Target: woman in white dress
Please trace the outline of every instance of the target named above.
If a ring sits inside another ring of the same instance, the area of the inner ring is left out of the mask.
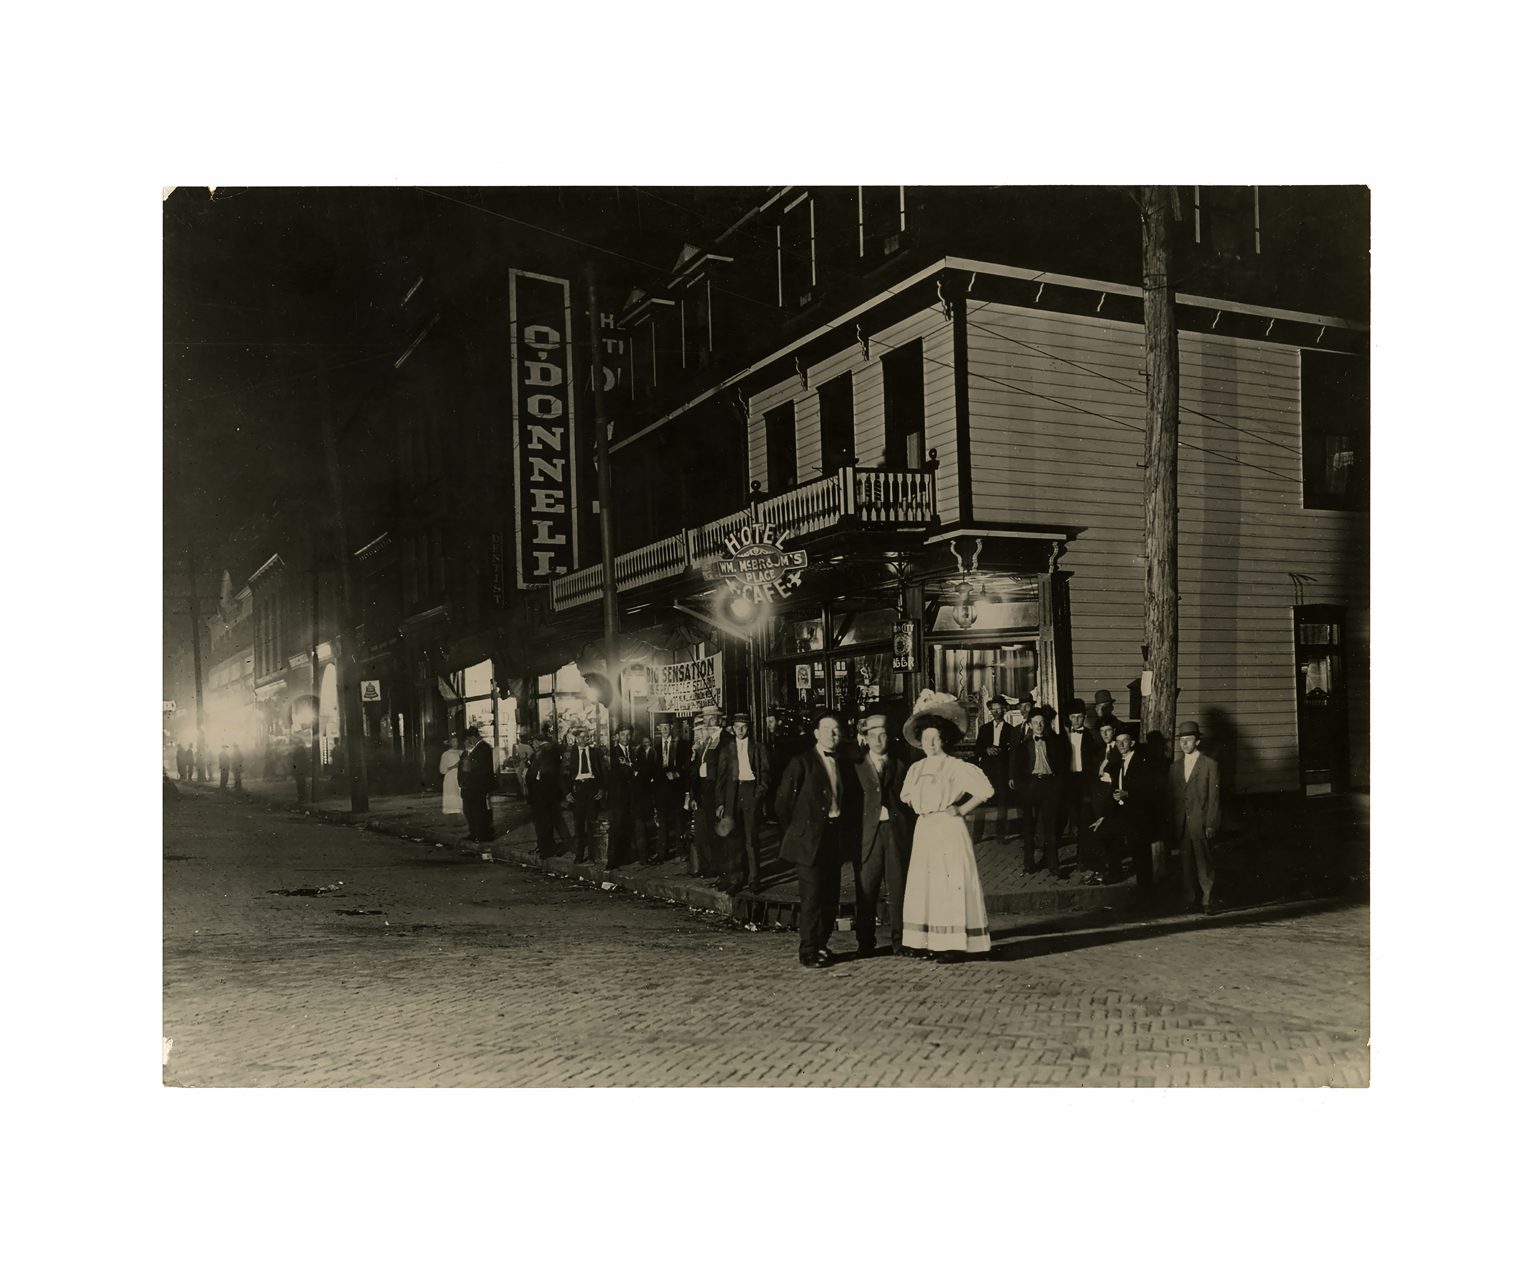
[[[451,737],[445,740],[445,748],[439,758],[439,770],[442,777],[442,813],[447,814],[463,814],[463,806],[458,782],[457,767],[462,753],[455,744],[455,740]]]
[[[993,787],[981,769],[946,753],[963,736],[969,719],[965,708],[951,695],[923,690],[903,730],[906,740],[923,751],[924,757],[908,769],[900,798],[918,813],[902,914],[902,944],[925,958],[953,961],[990,951],[991,945],[984,895],[965,816],[992,796]]]

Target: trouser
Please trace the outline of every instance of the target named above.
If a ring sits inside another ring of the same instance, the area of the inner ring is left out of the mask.
[[[575,855],[578,860],[584,860],[590,851],[597,804],[597,784],[595,780],[581,780],[573,783],[572,792]]]
[[[1053,873],[1058,870],[1058,845],[1056,821],[1060,795],[1060,780],[1055,777],[1031,777],[1023,779],[1018,794],[1022,808],[1023,837],[1022,844],[1027,868],[1033,869],[1037,862],[1036,852],[1043,845],[1045,867]]]
[[[996,838],[1006,838],[1008,831],[1011,798],[1006,777],[987,774],[993,786],[993,794],[990,800],[980,805],[974,810],[972,834],[973,842],[979,843],[985,836],[988,814],[992,816],[992,824]]]
[[[724,871],[733,884],[747,880],[757,883],[760,874],[757,835],[758,810],[763,794],[757,781],[738,782],[734,811],[729,814],[736,824],[736,830],[726,843],[725,860],[728,864]]]
[[[655,785],[652,794],[651,802],[656,824],[656,835],[655,858],[660,861],[670,858],[674,851],[674,845],[679,837],[683,826],[683,793],[680,785],[666,782]]]
[[[842,866],[841,850],[838,839],[825,837],[813,863],[797,865],[797,885],[800,901],[799,922],[800,926],[799,957],[803,960],[813,959],[816,953],[825,947],[835,925]]]
[[[536,787],[529,790],[529,804],[535,830],[537,851],[551,855],[568,842],[561,818],[559,792],[549,793]]]
[[[878,826],[873,848],[865,852],[855,869],[855,932],[860,950],[872,948],[876,941],[876,913],[883,886],[887,903],[886,915],[893,949],[901,945],[901,926],[908,856],[891,822],[883,821]]]
[[[488,793],[461,789],[461,797],[470,840],[494,840],[494,831]]]
[[[616,793],[610,792],[608,850],[607,865],[611,867],[621,865],[632,860],[636,846],[635,836],[637,826],[639,830],[639,847],[643,850],[645,841],[644,832],[644,821],[641,808],[636,802],[631,789],[626,788]]]
[[[714,826],[717,820],[715,810],[717,803],[715,787],[712,782],[709,786],[700,786],[694,794],[695,807],[692,813],[692,832],[693,848],[690,860],[691,870],[696,874],[706,876],[718,875],[718,839],[714,833]]]
[[[243,791],[243,770],[238,769],[233,771],[233,787],[235,791]]]
[[[1210,840],[1202,834],[1195,834],[1186,821],[1181,832],[1179,846],[1184,888],[1188,900],[1204,905],[1209,904],[1214,881],[1214,872]]]
[[[1083,828],[1081,818],[1086,791],[1083,773],[1069,771],[1061,778],[1061,793],[1057,824],[1058,838],[1065,837],[1070,826],[1074,835],[1080,840]]]

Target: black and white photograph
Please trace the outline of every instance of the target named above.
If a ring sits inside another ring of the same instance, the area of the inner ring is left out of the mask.
[[[163,1081],[170,1086],[1357,1088],[1370,1085],[1371,193],[1365,184],[978,185],[599,185],[174,187],[163,194]]]

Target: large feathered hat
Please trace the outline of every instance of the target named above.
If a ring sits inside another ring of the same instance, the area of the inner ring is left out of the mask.
[[[914,724],[921,716],[936,715],[953,722],[963,736],[969,729],[969,711],[952,694],[936,692],[931,689],[925,689],[920,692],[910,716],[904,724],[903,733],[905,740],[915,747],[922,745],[914,732]]]

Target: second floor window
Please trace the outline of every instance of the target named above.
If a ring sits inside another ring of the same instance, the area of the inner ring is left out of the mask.
[[[884,466],[889,469],[919,470],[923,461],[924,437],[924,372],[921,340],[917,339],[881,357],[884,397],[885,433]]]
[[[795,406],[792,400],[767,412],[764,416],[767,462],[766,484],[769,494],[780,494],[796,486],[796,469]]]
[[[786,207],[776,228],[779,284],[779,305],[794,311],[811,303],[816,282],[815,201],[806,193]]]
[[[859,189],[859,250],[861,258],[878,260],[900,248],[906,224],[905,191],[904,187],[864,187]]]
[[[827,476],[842,466],[852,465],[854,456],[854,427],[852,373],[839,376],[822,385],[818,391],[821,421],[822,473]]]
[[[1369,368],[1365,358],[1329,352],[1307,351],[1301,352],[1301,396],[1303,467],[1303,503],[1306,508],[1363,510],[1368,506]]]
[[[685,291],[679,308],[682,344],[682,365],[686,368],[696,369],[706,365],[713,346],[712,300],[709,281],[706,276],[699,276]]]

